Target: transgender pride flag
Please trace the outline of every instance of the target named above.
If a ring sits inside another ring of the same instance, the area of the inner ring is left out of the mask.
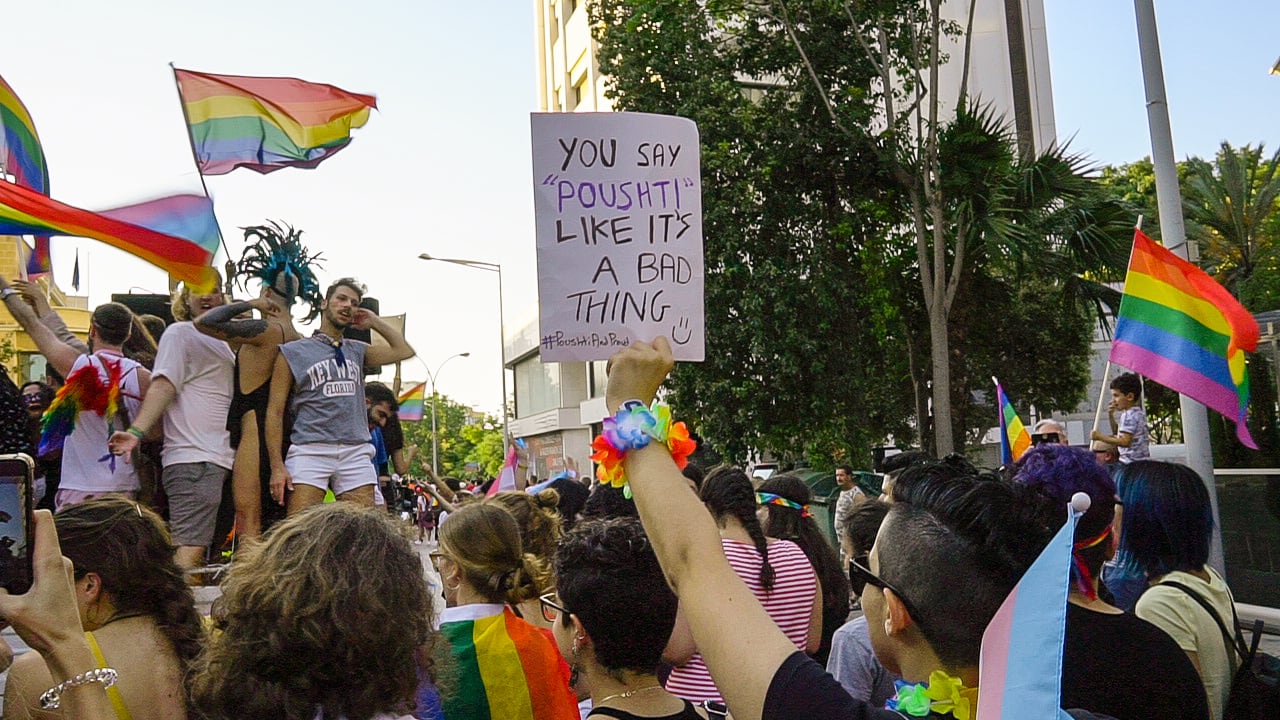
[[[1069,720],[1069,716],[1060,708],[1063,647],[1074,533],[1079,516],[1088,508],[1087,497],[1078,492],[1072,501],[1079,513],[1069,507],[1067,521],[1020,580],[985,630],[981,647],[977,720]],[[1085,499],[1083,511],[1079,509],[1081,496]]]

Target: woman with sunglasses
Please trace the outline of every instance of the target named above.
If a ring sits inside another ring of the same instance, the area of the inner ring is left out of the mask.
[[[501,718],[513,720],[578,720],[578,704],[569,686],[569,671],[549,635],[514,614],[511,608],[536,597],[548,570],[537,558],[524,552],[516,519],[506,510],[492,503],[478,503],[459,508],[438,530],[439,550],[433,555],[444,583],[447,607],[441,617],[440,631],[455,668],[453,691],[444,693],[444,716],[449,720],[483,720]]]
[[[656,557],[637,517],[582,521],[562,540],[555,557],[557,591],[542,595],[543,615],[553,622],[553,631],[561,653],[590,688],[592,708],[587,718],[615,718],[621,720],[699,720],[706,717],[689,702],[664,690],[656,675],[666,640],[675,624],[678,601],[666,583]]]
[[[822,597],[821,638],[818,650],[812,654],[817,663],[825,665],[829,657],[834,633],[848,618],[850,611],[850,586],[848,577],[835,550],[825,538],[809,510],[809,504],[813,498],[812,490],[799,478],[790,474],[780,474],[771,477],[758,487],[756,497],[759,507],[757,514],[766,537],[795,542],[807,557],[817,577]]]

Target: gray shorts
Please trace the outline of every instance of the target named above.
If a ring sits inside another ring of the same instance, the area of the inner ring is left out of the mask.
[[[166,466],[162,469],[162,483],[168,500],[170,519],[169,525],[173,543],[178,546],[203,547],[212,543],[219,506],[221,502],[224,484],[232,471],[207,462],[177,464]]]

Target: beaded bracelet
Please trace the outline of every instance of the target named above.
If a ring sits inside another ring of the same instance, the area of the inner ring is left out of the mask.
[[[108,667],[93,669],[77,675],[56,685],[43,693],[39,699],[40,707],[45,710],[53,710],[59,708],[62,693],[70,689],[97,682],[108,688],[116,684],[118,677],[117,670]]]
[[[593,440],[591,459],[597,463],[596,478],[603,484],[622,488],[626,497],[631,498],[630,486],[625,477],[623,459],[627,452],[647,446],[652,440],[665,444],[678,468],[682,469],[688,464],[688,457],[696,448],[696,442],[691,440],[685,422],[672,422],[671,409],[666,403],[655,400],[650,408],[638,400],[631,400],[624,403],[616,415],[603,419],[603,432]]]

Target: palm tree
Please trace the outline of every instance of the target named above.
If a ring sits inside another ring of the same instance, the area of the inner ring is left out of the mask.
[[[1255,148],[1248,144],[1237,150],[1224,140],[1213,164],[1199,158],[1189,158],[1183,209],[1187,220],[1187,237],[1200,243],[1203,266],[1238,297],[1258,268],[1259,262],[1275,253],[1278,239],[1274,215],[1280,207],[1280,150],[1264,161],[1262,144]]]

